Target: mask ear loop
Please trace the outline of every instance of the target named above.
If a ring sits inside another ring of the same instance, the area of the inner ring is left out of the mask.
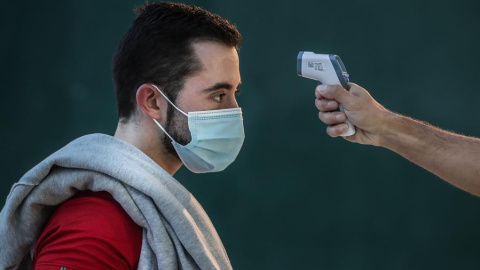
[[[157,120],[152,118],[152,119],[161,130],[172,140],[170,141],[174,141],[175,143],[175,141],[165,130],[157,121]]]
[[[174,103],[170,101],[166,95],[156,86],[152,84],[153,87],[157,89],[160,93],[172,106],[183,114],[188,117],[188,114],[184,112],[175,105]]]

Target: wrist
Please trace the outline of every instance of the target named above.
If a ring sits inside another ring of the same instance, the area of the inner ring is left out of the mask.
[[[409,120],[403,116],[386,110],[379,127],[378,133],[378,146],[386,148],[391,150],[395,150],[395,148],[400,147],[401,142],[408,136],[408,126],[405,122]]]

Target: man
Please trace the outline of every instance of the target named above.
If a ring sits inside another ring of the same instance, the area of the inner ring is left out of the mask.
[[[350,83],[348,91],[339,86],[329,85],[319,85],[315,91],[315,105],[320,110],[319,115],[320,120],[329,125],[326,132],[332,137],[337,137],[344,133],[349,128],[344,123],[347,117],[352,124],[356,126],[356,134],[344,138],[347,140],[353,142],[384,147],[399,154],[457,187],[477,196],[480,196],[480,166],[478,162],[480,154],[480,139],[460,135],[439,129],[430,125],[389,111],[373,99],[367,91],[356,84]],[[336,111],[340,104],[344,105],[344,112]]]
[[[114,137],[100,134],[87,135],[74,141],[49,157],[31,170],[12,188],[0,217],[0,269],[30,269],[32,265],[37,269],[231,269],[229,259],[210,220],[194,197],[171,176],[183,165],[197,173],[221,171],[234,161],[242,145],[244,137],[242,115],[235,98],[237,88],[241,83],[237,50],[241,41],[241,36],[235,27],[225,20],[198,7],[171,3],[153,3],[137,10],[138,16],[120,43],[113,62],[113,73],[117,94],[119,122]]]

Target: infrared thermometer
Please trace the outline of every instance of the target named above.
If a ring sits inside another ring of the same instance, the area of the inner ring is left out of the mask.
[[[339,56],[332,54],[316,54],[312,52],[301,51],[298,55],[297,60],[297,74],[300,76],[318,81],[320,84],[339,85],[348,90],[349,75],[342,61]],[[348,130],[340,136],[344,136],[342,137],[350,136],[355,134],[355,126],[347,119],[345,123],[348,125]],[[340,111],[344,111],[342,105],[340,105]]]

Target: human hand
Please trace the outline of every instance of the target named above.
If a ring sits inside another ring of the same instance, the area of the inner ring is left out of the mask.
[[[348,118],[351,123],[356,126],[356,134],[344,138],[349,141],[362,144],[379,145],[380,136],[387,122],[391,113],[387,110],[375,100],[371,96],[365,89],[353,83],[349,83],[349,91],[345,90],[341,85],[320,85],[316,87],[315,94],[316,98],[315,103],[316,107],[320,110],[319,115],[320,120],[330,126],[327,129],[327,134],[332,137],[337,137],[344,133],[348,130],[348,126],[343,122]],[[344,107],[344,112],[336,111],[340,104]]]

